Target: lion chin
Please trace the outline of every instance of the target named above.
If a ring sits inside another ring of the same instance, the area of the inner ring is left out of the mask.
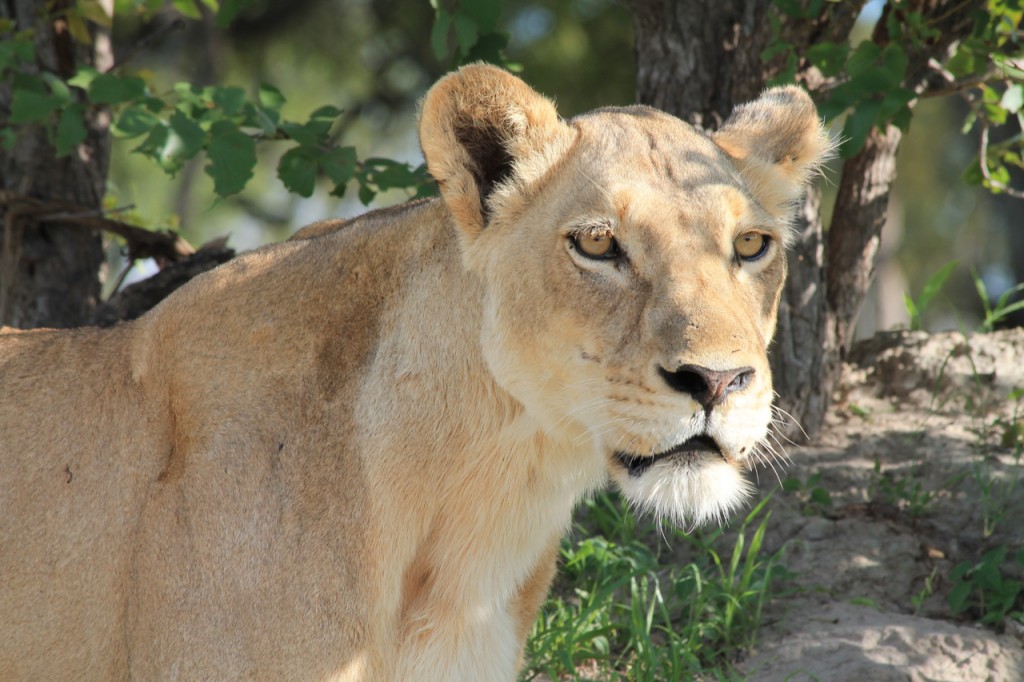
[[[636,511],[653,515],[658,522],[666,521],[688,530],[711,523],[723,523],[752,496],[754,488],[742,473],[740,465],[727,461],[716,446],[710,447],[700,441],[707,437],[697,437],[661,454],[643,458],[616,453],[615,462],[617,471],[613,476],[615,482]],[[692,448],[693,441],[698,441],[699,448]]]

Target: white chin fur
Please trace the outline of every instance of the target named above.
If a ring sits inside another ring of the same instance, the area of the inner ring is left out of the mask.
[[[682,528],[691,528],[712,522],[721,523],[747,500],[753,491],[752,486],[735,467],[723,461],[703,461],[698,464],[682,464],[676,461],[668,460],[656,463],[637,477],[625,474],[615,477],[620,488],[630,502],[642,511],[652,513],[660,521],[665,519]]]

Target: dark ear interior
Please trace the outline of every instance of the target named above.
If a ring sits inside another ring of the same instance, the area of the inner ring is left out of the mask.
[[[496,127],[480,127],[469,121],[462,121],[454,127],[454,133],[457,141],[466,151],[473,162],[471,170],[479,195],[480,205],[485,223],[490,219],[490,210],[487,201],[495,186],[499,184],[512,173],[513,159],[506,146],[506,141],[501,134],[501,129]]]
[[[552,103],[510,73],[493,66],[478,64],[464,67],[440,80],[425,96],[420,109],[420,141],[429,171],[437,181],[442,197],[458,227],[472,239],[503,210],[518,201],[523,187],[540,178],[555,159],[565,153],[575,138],[573,130],[560,121]]]

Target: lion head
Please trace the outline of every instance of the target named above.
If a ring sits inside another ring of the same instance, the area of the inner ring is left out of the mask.
[[[797,87],[775,88],[741,108],[711,137],[666,113],[642,106],[601,109],[567,121],[559,118],[552,104],[505,71],[474,65],[446,78],[430,92],[423,105],[421,129],[425,158],[458,227],[465,266],[478,274],[486,302],[481,339],[490,372],[550,433],[566,432],[603,452],[610,476],[635,505],[683,525],[721,518],[745,499],[749,486],[742,474],[764,446],[772,418],[772,382],[767,356],[786,270],[786,245],[792,238],[791,221],[805,185],[832,148],[809,97]]]

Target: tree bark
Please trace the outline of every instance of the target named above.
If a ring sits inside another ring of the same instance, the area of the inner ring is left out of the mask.
[[[0,206],[0,254],[0,323],[22,328],[76,326],[85,323],[98,302],[100,291],[99,271],[104,258],[100,233],[52,222],[41,224],[16,206]],[[102,112],[87,118],[87,140],[68,156],[60,160],[41,127],[19,130],[17,141],[11,151],[0,150],[0,188],[44,200],[58,200],[94,209],[101,208],[109,161],[108,121]],[[92,48],[75,44],[60,13],[71,5],[69,0],[48,3],[41,0],[0,0],[0,17],[14,20],[17,31],[34,29],[38,67],[69,78],[80,65],[94,63],[96,55]],[[0,84],[0,119],[8,117],[12,94],[9,83]]]
[[[834,375],[838,367],[834,354],[823,352],[809,352],[809,349],[826,349],[835,347],[834,325],[830,324],[826,302],[825,263],[825,238],[821,218],[821,191],[813,186],[808,193],[797,222],[801,235],[787,255],[788,277],[780,303],[779,317],[770,358],[776,395],[776,407],[781,414],[776,425],[777,430],[786,437],[794,440],[805,437],[805,428],[814,429],[816,423],[807,415],[823,415],[828,406],[827,396],[821,389],[822,377]]]
[[[852,342],[855,324],[874,276],[874,268],[888,211],[889,192],[896,175],[895,157],[902,135],[900,130],[888,125],[883,133],[875,128],[869,135],[862,150],[845,163],[827,241],[826,288],[830,321],[834,326],[838,349],[844,356]]]

